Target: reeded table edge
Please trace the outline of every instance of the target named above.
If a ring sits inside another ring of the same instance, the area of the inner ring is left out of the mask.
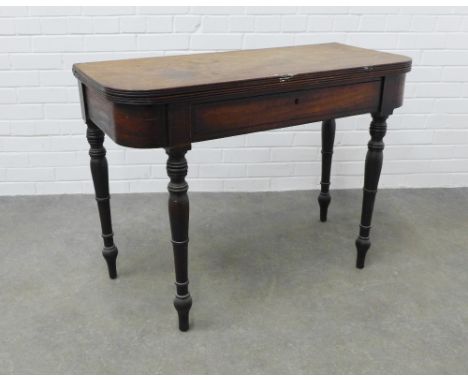
[[[408,73],[411,69],[412,59],[406,56],[398,55],[407,58],[407,61],[371,66],[362,66],[350,69],[343,69],[291,75],[292,76],[278,75],[268,77],[239,80],[171,88],[148,90],[129,90],[117,89],[103,86],[85,74],[74,63],[72,70],[75,77],[82,83],[113,101],[132,104],[147,104],[180,101],[196,97],[228,95],[234,93],[240,93],[263,88],[274,91],[281,91],[283,86],[287,92],[288,85],[300,85],[312,87],[331,82],[362,81],[370,80],[387,75]]]

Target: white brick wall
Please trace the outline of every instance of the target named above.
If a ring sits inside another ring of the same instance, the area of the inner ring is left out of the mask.
[[[76,82],[71,72],[71,65],[76,62],[235,49],[242,49],[335,41],[404,54],[413,57],[413,71],[408,75],[405,105],[390,118],[381,187],[445,187],[468,186],[468,8],[438,7],[109,7],[0,7],[0,195],[92,192],[84,124],[81,119]],[[320,123],[195,144],[188,156],[191,190],[216,191],[255,191],[318,188],[320,173]],[[144,150],[126,149],[106,140],[109,161],[112,192],[134,192],[165,191],[167,182],[164,165],[166,157],[162,150]],[[338,119],[332,178],[333,188],[361,187],[370,116]]]

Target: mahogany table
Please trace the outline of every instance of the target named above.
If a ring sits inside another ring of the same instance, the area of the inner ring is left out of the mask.
[[[79,82],[83,118],[87,125],[87,138],[90,145],[91,169],[100,218],[104,244],[103,255],[107,263],[110,278],[116,278],[116,259],[118,251],[114,243],[111,220],[106,152],[103,143],[105,133],[119,145],[137,148],[164,148],[168,156],[167,164],[169,200],[169,215],[175,264],[176,292],[174,303],[179,319],[179,330],[186,331],[189,327],[189,311],[193,302],[188,287],[187,253],[188,239],[189,203],[185,178],[187,173],[186,153],[194,142],[314,122],[322,121],[322,160],[321,191],[318,197],[321,221],[326,221],[330,198],[329,187],[336,118],[366,113],[370,113],[372,117],[365,167],[362,210],[359,235],[356,241],[357,253],[356,267],[362,268],[370,243],[369,237],[373,210],[382,164],[387,117],[398,107],[402,105],[405,75],[411,69],[411,59],[404,56],[353,47],[336,43],[167,57],[161,57],[74,64],[73,71]]]

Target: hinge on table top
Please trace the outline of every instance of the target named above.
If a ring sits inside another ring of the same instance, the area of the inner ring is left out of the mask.
[[[292,74],[285,74],[287,75],[280,76],[279,79],[280,82],[284,82],[292,78],[293,77],[295,76]]]

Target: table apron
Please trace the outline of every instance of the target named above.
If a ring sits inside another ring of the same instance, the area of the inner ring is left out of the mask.
[[[373,81],[363,83],[298,91],[230,100],[208,102],[191,105],[191,133],[192,141],[198,141],[264,130],[296,125],[351,115],[377,111],[380,104],[382,81]]]
[[[82,87],[82,103],[84,107],[84,118],[91,121],[102,130],[117,143],[128,147],[141,148],[175,147],[187,145],[195,142],[314,122],[367,113],[376,113],[391,114],[394,108],[402,105],[405,74],[399,74],[357,83],[305,89],[299,89],[276,93],[204,100],[194,100],[190,102],[178,102],[166,104],[134,104],[114,102],[95,90],[85,86]]]

